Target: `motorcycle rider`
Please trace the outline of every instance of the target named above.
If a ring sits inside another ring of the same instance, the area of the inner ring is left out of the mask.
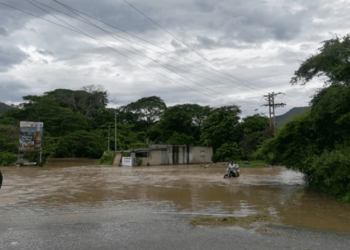
[[[233,160],[229,163],[228,168],[231,169],[229,170],[233,172],[236,177],[239,176],[239,166],[240,165],[236,164],[237,163]]]

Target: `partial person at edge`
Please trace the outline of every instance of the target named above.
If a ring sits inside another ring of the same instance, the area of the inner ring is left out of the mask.
[[[3,176],[0,168],[0,189],[1,189],[3,178]]]

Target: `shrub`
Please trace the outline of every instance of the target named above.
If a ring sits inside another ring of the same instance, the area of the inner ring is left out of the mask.
[[[137,159],[136,162],[138,166],[141,166],[143,162],[143,160],[141,159]]]
[[[3,151],[1,152],[0,153],[0,166],[7,166],[12,163],[16,161],[17,159],[17,158],[13,153],[5,152],[7,151]]]
[[[241,160],[242,156],[242,148],[239,147],[237,143],[233,142],[234,143],[226,143],[217,149],[214,155],[213,160],[214,162],[221,161],[229,161],[234,159],[235,160]]]
[[[114,152],[112,151],[108,151],[104,152],[102,156],[99,160],[99,164],[101,164],[112,165],[114,160]]]
[[[350,202],[350,147],[342,147],[329,152],[325,151],[324,153],[319,156],[312,157],[311,164],[304,168],[304,172],[306,173],[306,178],[309,183],[317,188],[321,191],[328,194],[332,195],[338,198],[343,201]]]

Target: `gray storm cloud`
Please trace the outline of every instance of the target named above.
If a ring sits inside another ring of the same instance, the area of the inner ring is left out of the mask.
[[[254,1],[224,0],[213,1],[183,0],[147,1],[127,0],[133,5],[169,32],[164,31],[123,1],[102,0],[98,1],[87,0],[59,1],[63,4],[48,0],[32,0],[39,8],[27,1],[13,0],[1,1],[20,10],[13,9],[0,4],[0,84],[1,90],[0,101],[19,102],[25,88],[38,95],[56,88],[68,88],[77,89],[90,84],[101,84],[109,91],[111,98],[115,98],[117,105],[123,105],[143,97],[155,95],[159,96],[170,105],[181,103],[199,103],[203,105],[219,106],[235,103],[241,106],[245,115],[254,113],[255,108],[263,111],[261,97],[269,92],[284,91],[288,96],[286,109],[307,104],[316,86],[322,86],[322,80],[314,80],[312,88],[291,86],[289,81],[301,60],[305,60],[308,55],[316,52],[322,40],[349,33],[350,7],[344,1],[336,0],[331,3],[325,0],[313,1],[288,1],[258,0]],[[19,11],[21,10],[31,13],[37,17]],[[68,5],[74,9],[67,8],[63,5]]]

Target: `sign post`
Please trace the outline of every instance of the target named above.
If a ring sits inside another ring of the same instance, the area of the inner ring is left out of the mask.
[[[19,141],[19,149],[18,147],[19,152],[40,152],[40,164],[38,165],[41,165],[42,159],[42,150],[43,134],[43,130],[44,124],[41,122],[35,122],[22,121],[20,122]]]

